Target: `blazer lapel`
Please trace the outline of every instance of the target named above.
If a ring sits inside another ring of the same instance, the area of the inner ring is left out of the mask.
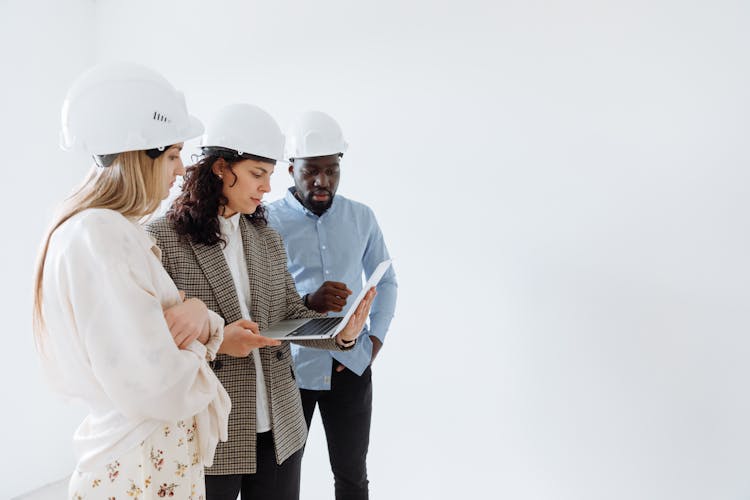
[[[270,307],[268,289],[271,282],[268,273],[268,266],[262,264],[269,262],[265,245],[261,244],[260,239],[254,226],[243,215],[240,219],[240,226],[249,280],[250,299],[250,305],[252,320],[259,324],[260,329],[268,327],[268,318]],[[261,289],[265,282],[265,294]]]
[[[234,283],[221,248],[221,244],[207,245],[191,242],[190,243],[205,278],[208,282],[215,295],[223,316],[227,324],[243,318],[237,297]]]

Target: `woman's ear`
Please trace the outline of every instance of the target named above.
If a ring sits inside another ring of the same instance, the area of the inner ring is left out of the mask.
[[[223,158],[219,158],[212,164],[212,171],[215,175],[221,179],[223,178],[223,175],[226,168],[226,162]]]

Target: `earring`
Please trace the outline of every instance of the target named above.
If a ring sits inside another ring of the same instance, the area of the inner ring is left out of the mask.
[[[218,178],[221,179],[223,179],[223,175],[222,174],[218,174]]]

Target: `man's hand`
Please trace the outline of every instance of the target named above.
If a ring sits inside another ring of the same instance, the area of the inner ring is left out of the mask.
[[[209,328],[208,310],[205,304],[197,298],[190,298],[176,305],[164,310],[164,316],[174,341],[178,348],[183,349],[196,339],[204,343],[208,340]],[[182,291],[180,296],[184,299],[184,295]]]
[[[345,283],[329,281],[325,281],[319,289],[312,293],[307,295],[307,307],[319,313],[336,312],[341,312],[346,303],[348,296],[352,294],[352,291],[348,289]]]
[[[268,338],[260,335],[257,323],[251,321],[246,319],[240,319],[224,327],[224,339],[217,353],[226,354],[235,357],[246,357],[251,353],[254,348],[277,346],[282,342],[278,340]]]

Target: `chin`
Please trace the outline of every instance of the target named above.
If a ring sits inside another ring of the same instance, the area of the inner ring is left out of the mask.
[[[311,204],[311,208],[313,208],[313,211],[326,211],[331,205],[331,200],[324,202],[312,202]]]

